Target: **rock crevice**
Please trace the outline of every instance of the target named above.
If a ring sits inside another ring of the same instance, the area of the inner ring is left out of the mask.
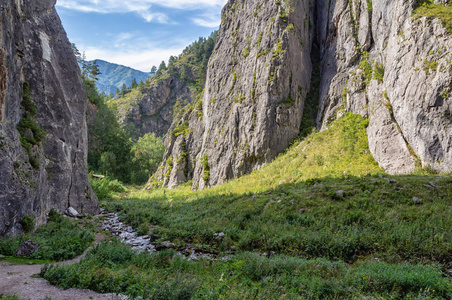
[[[417,1],[364,0],[278,1],[230,0],[223,9],[222,20],[214,53],[210,59],[202,105],[187,113],[171,127],[166,137],[167,151],[158,172],[151,180],[152,185],[174,187],[187,180],[193,179],[193,188],[202,188],[219,184],[257,169],[274,158],[298,135],[307,95],[310,90],[312,73],[311,51],[315,42],[320,53],[320,74],[312,80],[320,81],[317,123],[318,130],[325,130],[331,122],[349,111],[369,118],[368,134],[370,151],[380,166],[390,174],[405,174],[414,171],[416,166],[429,167],[441,172],[450,172],[452,168],[452,114],[452,40],[440,20],[412,15]]]

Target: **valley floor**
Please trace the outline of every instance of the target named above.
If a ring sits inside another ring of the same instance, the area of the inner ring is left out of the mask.
[[[160,189],[145,190],[140,187],[127,187],[127,191],[114,193],[101,204],[108,211],[116,214],[140,235],[153,239],[152,246],[160,251],[137,253],[115,238],[93,247],[79,263],[62,266],[45,266],[40,274],[52,284],[65,288],[89,289],[103,293],[120,293],[134,298],[157,299],[452,299],[452,176],[435,174],[430,168],[419,168],[414,175],[390,176],[381,171],[368,151],[365,131],[367,122],[358,116],[349,115],[330,126],[329,130],[313,134],[294,145],[272,163],[251,174],[216,187],[200,191],[192,191],[190,182],[173,190]],[[94,228],[100,224],[113,224],[101,217],[85,221],[85,228]],[[188,254],[193,252],[213,254],[208,258],[189,259]]]
[[[58,300],[90,299],[99,300],[113,300],[120,299],[114,294],[101,294],[89,290],[73,289],[65,289],[59,288],[48,283],[48,281],[40,277],[39,274],[45,265],[31,262],[26,263],[14,263],[0,260],[0,299],[11,299],[36,300],[40,299],[47,300],[47,299]],[[81,255],[74,259],[58,263],[60,265],[67,265],[77,263],[86,255],[87,250]],[[96,235],[96,241],[100,242],[105,239],[102,235]],[[16,295],[14,296],[3,296],[1,295]]]

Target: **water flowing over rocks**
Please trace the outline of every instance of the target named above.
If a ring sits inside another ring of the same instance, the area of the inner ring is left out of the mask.
[[[155,235],[149,236],[150,235],[139,236],[137,232],[130,226],[124,223],[117,212],[111,213],[102,210],[101,215],[104,219],[101,223],[102,229],[110,233],[111,237],[116,237],[125,244],[130,246],[132,250],[136,251],[137,253],[146,252],[150,253],[170,249],[177,250],[177,254],[185,257],[190,260],[209,259],[216,259],[227,260],[228,256],[221,253],[211,253],[204,250],[196,249],[191,245],[187,245],[182,249],[176,249],[174,244],[168,241],[157,244],[153,242],[159,237]],[[216,233],[213,238],[222,238],[225,233]]]

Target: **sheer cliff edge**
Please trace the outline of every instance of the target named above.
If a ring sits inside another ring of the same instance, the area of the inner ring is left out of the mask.
[[[0,235],[17,233],[21,231],[20,223],[25,215],[33,216],[37,225],[43,224],[50,208],[62,212],[69,207],[73,207],[80,213],[96,213],[98,209],[98,201],[92,190],[88,179],[87,162],[87,138],[86,111],[88,103],[78,65],[63,27],[54,7],[56,0],[1,0],[0,5],[0,178]]]

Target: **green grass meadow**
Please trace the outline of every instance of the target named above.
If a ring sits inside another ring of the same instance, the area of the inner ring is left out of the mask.
[[[203,259],[191,262],[172,250],[151,254],[137,254],[114,239],[97,246],[79,264],[61,267],[49,266],[43,269],[42,276],[54,284],[64,287],[88,288],[101,292],[114,292],[147,299],[451,299],[452,285],[450,274],[452,267],[452,177],[433,173],[431,168],[419,169],[412,175],[400,176],[389,176],[380,169],[369,152],[366,133],[367,121],[359,116],[348,114],[331,124],[328,130],[310,135],[302,141],[297,141],[273,162],[251,174],[216,187],[200,191],[192,191],[190,182],[173,190],[147,190],[129,186],[126,192],[118,193],[101,203],[107,210],[120,212],[121,217],[141,234],[159,234],[157,242],[170,241],[176,244],[176,249],[184,249],[187,244],[196,249],[218,254],[218,260]],[[223,239],[214,239],[213,235],[220,232],[226,233]]]

